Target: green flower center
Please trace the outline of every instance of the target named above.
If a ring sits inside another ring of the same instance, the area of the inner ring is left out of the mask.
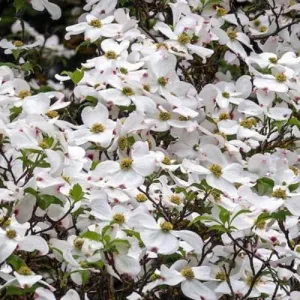
[[[287,199],[287,194],[285,190],[280,188],[276,189],[274,192],[273,190],[272,197],[284,199]]]
[[[219,272],[217,273],[215,278],[222,281],[226,281],[226,274],[223,272]]]
[[[143,86],[144,87],[142,88],[148,92],[150,92],[150,85],[148,84],[144,84]]]
[[[228,11],[225,9],[221,7],[217,7],[217,15],[218,17],[222,17],[226,15],[227,15]]]
[[[228,113],[220,113],[219,118],[219,120],[226,120],[230,119],[230,117]]]
[[[160,226],[162,230],[162,231],[167,232],[171,231],[173,229],[173,225],[169,222],[165,221],[161,223]]]
[[[90,129],[90,132],[95,133],[100,133],[104,132],[105,128],[105,126],[103,124],[99,123],[95,123],[95,125],[94,123]]]
[[[120,166],[121,170],[129,170],[131,168],[133,161],[131,158],[124,158],[124,159],[120,161]]]
[[[52,146],[47,142],[48,141],[44,139],[39,143],[39,147],[41,147],[43,149],[48,149]]]
[[[264,229],[266,224],[266,221],[264,220],[256,220],[255,223],[256,228],[260,229]]]
[[[175,194],[174,194],[170,197],[170,202],[175,203],[173,204],[180,205],[182,202],[181,197],[179,195]]]
[[[0,224],[3,224],[1,226],[5,228],[6,227],[8,227],[11,223],[11,219],[10,218],[6,220],[5,219],[4,217],[0,217]]]
[[[119,148],[123,151],[128,148],[128,141],[126,137],[121,137],[120,139],[119,137],[118,144]]]
[[[125,218],[123,214],[120,213],[116,213],[113,217],[113,221],[118,224],[119,224],[119,225],[124,223],[125,222]]]
[[[257,28],[261,23],[261,21],[259,20],[256,20],[255,19],[254,24]]]
[[[171,165],[171,161],[170,157],[166,156],[165,156],[162,162],[163,164],[167,165]]]
[[[102,27],[102,24],[100,20],[98,19],[94,19],[90,21],[89,24],[89,25],[93,27],[100,28]]]
[[[27,90],[22,90],[18,93],[18,97],[22,99],[26,97],[31,96],[31,92]]]
[[[18,233],[14,230],[8,230],[6,231],[6,235],[9,239],[13,239],[16,238],[17,234]]]
[[[19,47],[23,46],[23,42],[19,40],[17,40],[13,42],[13,44],[15,47]]]
[[[50,118],[54,118],[60,115],[58,113],[57,111],[49,111],[48,113],[47,111],[47,116]]]
[[[267,31],[268,28],[265,26],[261,26],[259,29],[259,31],[263,33]]]
[[[214,176],[218,178],[222,175],[222,170],[221,166],[217,165],[218,164],[214,164],[210,166],[209,169]]]
[[[160,112],[159,117],[160,120],[163,121],[167,121],[171,119],[171,113],[167,112]]]
[[[228,32],[227,34],[231,41],[232,40],[236,40],[238,35],[237,32],[233,31]]]
[[[283,73],[280,73],[276,74],[275,78],[278,82],[282,83],[287,81],[287,76]]]
[[[296,176],[299,175],[299,169],[297,167],[293,166],[292,165],[289,169],[293,171]]]
[[[117,59],[118,56],[116,52],[112,51],[108,51],[105,53],[105,57],[108,59]]]
[[[121,73],[125,75],[129,74],[128,73],[128,70],[126,68],[122,67],[121,66],[120,71]]]
[[[76,238],[73,243],[74,247],[78,250],[81,250],[84,243],[84,239],[80,238]]]
[[[139,201],[141,203],[147,201],[147,196],[144,194],[140,193],[136,195],[136,199],[138,203]]]
[[[23,275],[28,276],[33,274],[33,273],[29,267],[25,266],[21,266],[17,271],[20,275]]]
[[[249,119],[242,120],[240,123],[241,126],[245,128],[251,129],[252,127],[257,125],[257,121],[253,118],[247,118]]]
[[[135,95],[134,94],[133,90],[131,89],[133,88],[128,87],[124,87],[122,91],[123,94],[128,97],[131,96]]]
[[[168,82],[168,78],[164,77],[159,77],[157,81],[159,85],[164,86],[166,86]]]
[[[230,94],[228,92],[224,92],[223,91],[222,96],[227,99],[230,98]]]
[[[191,40],[188,34],[184,32],[183,33],[179,35],[177,39],[178,43],[182,45],[186,45],[186,44],[190,43]]]
[[[195,275],[192,269],[190,268],[186,268],[182,269],[180,273],[182,273],[180,274],[186,278],[186,279],[190,280],[194,279]]]

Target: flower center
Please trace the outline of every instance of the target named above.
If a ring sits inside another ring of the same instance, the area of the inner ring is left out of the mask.
[[[169,156],[165,156],[162,162],[163,164],[167,165],[171,165],[171,160]]]
[[[285,190],[280,188],[276,189],[274,192],[273,190],[272,197],[284,199],[287,199],[287,194]]]
[[[282,83],[287,81],[287,76],[283,73],[280,73],[276,74],[275,78],[278,82]]]
[[[60,115],[58,113],[57,111],[49,111],[48,113],[47,111],[47,116],[50,118],[54,118]]]
[[[159,49],[162,47],[166,49],[167,51],[168,49],[168,48],[167,44],[161,42],[156,44],[156,48]]]
[[[160,120],[163,121],[167,121],[171,119],[171,113],[167,112],[160,112],[159,117]]]
[[[17,271],[20,275],[24,275],[27,276],[32,275],[32,272],[29,267],[25,266],[21,266]]]
[[[98,19],[94,19],[90,21],[89,24],[89,25],[93,27],[100,28],[102,27],[102,24],[100,20]]]
[[[182,273],[180,274],[186,278],[186,279],[190,280],[194,279],[195,275],[192,269],[190,268],[186,268],[182,269],[180,273]]]
[[[216,275],[216,279],[223,281],[226,281],[226,274],[223,272],[218,272]]]
[[[186,121],[190,120],[190,117],[187,117],[180,115],[178,119],[181,121]]]
[[[100,133],[104,132],[105,128],[105,126],[103,124],[99,123],[95,123],[95,125],[94,123],[90,129],[90,132],[95,133]]]
[[[105,53],[105,57],[108,59],[117,59],[118,56],[116,52],[112,51],[108,51]]]
[[[259,20],[256,20],[255,19],[254,24],[257,28],[261,23],[261,21]]]
[[[168,78],[164,77],[159,77],[157,81],[159,85],[164,86],[166,86],[168,82]]]
[[[6,227],[8,227],[11,223],[11,219],[9,219],[5,220],[4,217],[0,217],[0,222],[2,225],[1,226],[5,228]]]
[[[265,26],[261,26],[259,29],[259,31],[263,33],[267,31],[267,27]]]
[[[238,35],[237,36],[237,32],[233,31],[228,32],[227,34],[231,41],[232,40],[236,40]]]
[[[44,139],[39,143],[39,147],[41,147],[43,149],[49,149],[51,146],[47,140],[45,139]]]
[[[113,221],[120,225],[121,223],[122,225],[125,221],[125,219],[124,215],[120,213],[116,213],[113,217]]]
[[[219,118],[219,120],[226,120],[230,119],[230,117],[228,113],[220,113]]]
[[[13,45],[17,47],[19,47],[23,46],[23,42],[19,40],[17,40],[13,42]]]
[[[296,176],[299,175],[299,169],[297,167],[293,166],[292,165],[289,169],[293,171]]]
[[[121,66],[120,71],[121,73],[125,75],[129,74],[128,73],[128,70],[126,68],[122,67]]]
[[[162,230],[162,231],[167,232],[171,231],[173,229],[173,225],[169,222],[165,221],[161,223],[160,226]]]
[[[144,84],[143,86],[144,87],[142,88],[148,92],[150,92],[150,85],[148,84]]]
[[[221,7],[217,7],[217,15],[218,17],[222,17],[226,15],[227,15],[228,11],[225,9]]]
[[[247,118],[249,119],[242,120],[240,123],[241,126],[245,128],[251,129],[252,127],[257,125],[257,121],[253,118]]]
[[[186,33],[184,32],[178,36],[177,40],[179,44],[184,45],[185,45],[191,42],[189,35]]]
[[[131,96],[135,95],[134,94],[133,90],[129,87],[124,87],[122,91],[123,94],[128,97]]]
[[[260,229],[264,229],[266,224],[266,221],[264,220],[259,220],[259,219],[255,221],[255,224],[256,228]]]
[[[18,233],[14,230],[8,230],[6,231],[6,235],[9,239],[13,239],[16,238],[17,234]]]
[[[136,199],[138,203],[139,201],[141,203],[147,201],[147,198],[145,194],[140,193],[136,195]]]
[[[182,201],[179,195],[175,194],[173,194],[170,198],[170,202],[175,203],[173,204],[179,205],[183,202]]]
[[[129,170],[131,168],[133,161],[131,158],[124,158],[124,159],[120,161],[120,166],[121,170]]]
[[[18,97],[22,99],[26,97],[31,96],[31,92],[27,90],[22,90],[18,93]]]
[[[81,250],[84,243],[84,239],[80,238],[76,238],[73,243],[74,247],[78,250]]]
[[[227,99],[230,98],[230,94],[228,92],[224,92],[223,91],[222,96]]]
[[[128,141],[126,137],[121,137],[120,139],[119,137],[118,144],[119,148],[123,151],[128,148]]]
[[[209,169],[215,177],[219,178],[222,174],[222,170],[221,166],[217,165],[218,164],[214,164],[210,166]]]

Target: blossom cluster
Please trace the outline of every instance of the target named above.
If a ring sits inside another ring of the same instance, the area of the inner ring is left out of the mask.
[[[204,300],[227,299],[300,299],[300,152],[300,38],[299,3],[292,1],[201,0],[143,1],[86,0],[77,22],[65,28],[65,42],[81,35],[82,42],[75,51],[65,47],[56,34],[47,37],[21,18],[11,26],[12,35],[1,39],[0,50],[14,62],[1,62],[0,70],[0,297],[33,297],[38,300],[117,299],[139,300],[146,299],[199,299]],[[70,59],[82,47],[94,47],[95,55],[89,57],[74,70],[67,70],[47,79],[48,91],[32,76],[39,69],[33,62],[31,52]],[[46,0],[30,0],[30,9],[48,12],[53,20],[60,19],[62,12],[58,5]],[[17,12],[23,9],[14,1]]]

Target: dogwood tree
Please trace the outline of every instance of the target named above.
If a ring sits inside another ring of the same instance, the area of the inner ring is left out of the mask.
[[[300,25],[299,2],[286,0],[90,0],[81,1],[42,0],[13,0],[1,7],[0,74],[0,299],[78,300],[82,299],[143,300],[175,299],[216,300],[269,299],[300,300]]]

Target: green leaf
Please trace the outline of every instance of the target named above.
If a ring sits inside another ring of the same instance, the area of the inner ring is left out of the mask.
[[[222,225],[214,225],[208,228],[210,229],[207,230],[212,231],[214,230],[222,232],[227,232],[228,230]]]
[[[290,125],[297,126],[299,129],[300,127],[300,120],[297,118],[294,117],[292,118],[288,121],[289,126]]]
[[[219,214],[219,218],[223,224],[228,223],[229,223],[230,216],[230,212],[221,206],[218,206],[220,210]]]
[[[98,164],[102,162],[98,160],[94,160],[96,161],[93,161],[90,169],[91,171],[95,170]]]
[[[20,9],[22,9],[25,5],[26,4],[24,0],[14,0],[14,4],[13,4],[15,8],[17,13],[18,13]]]
[[[221,222],[220,222],[214,218],[210,216],[199,216],[197,217],[188,224],[188,226],[190,226],[198,222],[205,221],[210,221],[215,222],[219,224],[221,224]]]
[[[234,220],[235,218],[242,214],[249,213],[252,211],[245,209],[243,210],[241,210],[236,213],[232,218],[230,222],[230,225]]]
[[[95,232],[91,231],[88,231],[80,235],[81,238],[86,238],[90,240],[99,241],[100,241],[102,237],[101,236],[101,235]]]
[[[22,106],[18,107],[14,106],[15,107],[10,108],[10,114],[9,119],[10,117],[10,122],[11,122],[16,118],[22,113]]]
[[[20,55],[23,51],[23,49],[15,49],[11,50],[15,60],[19,60],[18,59]]]
[[[7,258],[6,262],[13,267],[14,270],[19,270],[22,266],[26,266],[26,263],[20,258],[16,255],[13,254],[11,255]]]
[[[29,187],[25,189],[24,192],[30,194],[34,196],[37,196],[38,194],[38,192],[32,188],[30,187]]]
[[[27,294],[34,293],[34,292],[36,288],[34,287],[27,288],[23,289],[19,287],[13,286],[7,286],[6,289],[6,296],[22,296]],[[22,298],[23,300],[23,297]]]
[[[29,73],[29,75],[32,71],[33,73],[33,65],[29,62],[28,61],[26,62],[22,65],[21,64],[21,69],[24,71]]]
[[[61,206],[63,206],[63,202],[58,198],[52,195],[42,195],[38,196],[38,205],[42,210],[46,210],[51,204],[57,204]]]
[[[273,180],[269,178],[264,177],[259,179],[258,178],[256,188],[259,193],[260,194],[262,195],[270,193],[273,191],[273,188],[275,184]]]
[[[292,192],[298,189],[300,185],[300,183],[294,183],[296,184],[292,184],[288,186],[289,191]]]
[[[130,245],[128,241],[129,240],[121,239],[114,239],[111,244],[115,244],[113,245],[118,244],[122,244],[128,246],[126,247],[130,247]]]
[[[70,189],[69,196],[76,202],[77,202],[83,199],[84,195],[84,193],[80,185],[79,184],[75,184],[71,190]]]
[[[76,84],[80,82],[84,75],[84,71],[79,70],[75,70],[77,71],[73,72],[71,77],[72,81]]]
[[[82,270],[84,271],[80,271],[80,272],[82,279],[82,284],[83,286],[87,284],[89,280],[90,276],[90,272],[87,270]]]

